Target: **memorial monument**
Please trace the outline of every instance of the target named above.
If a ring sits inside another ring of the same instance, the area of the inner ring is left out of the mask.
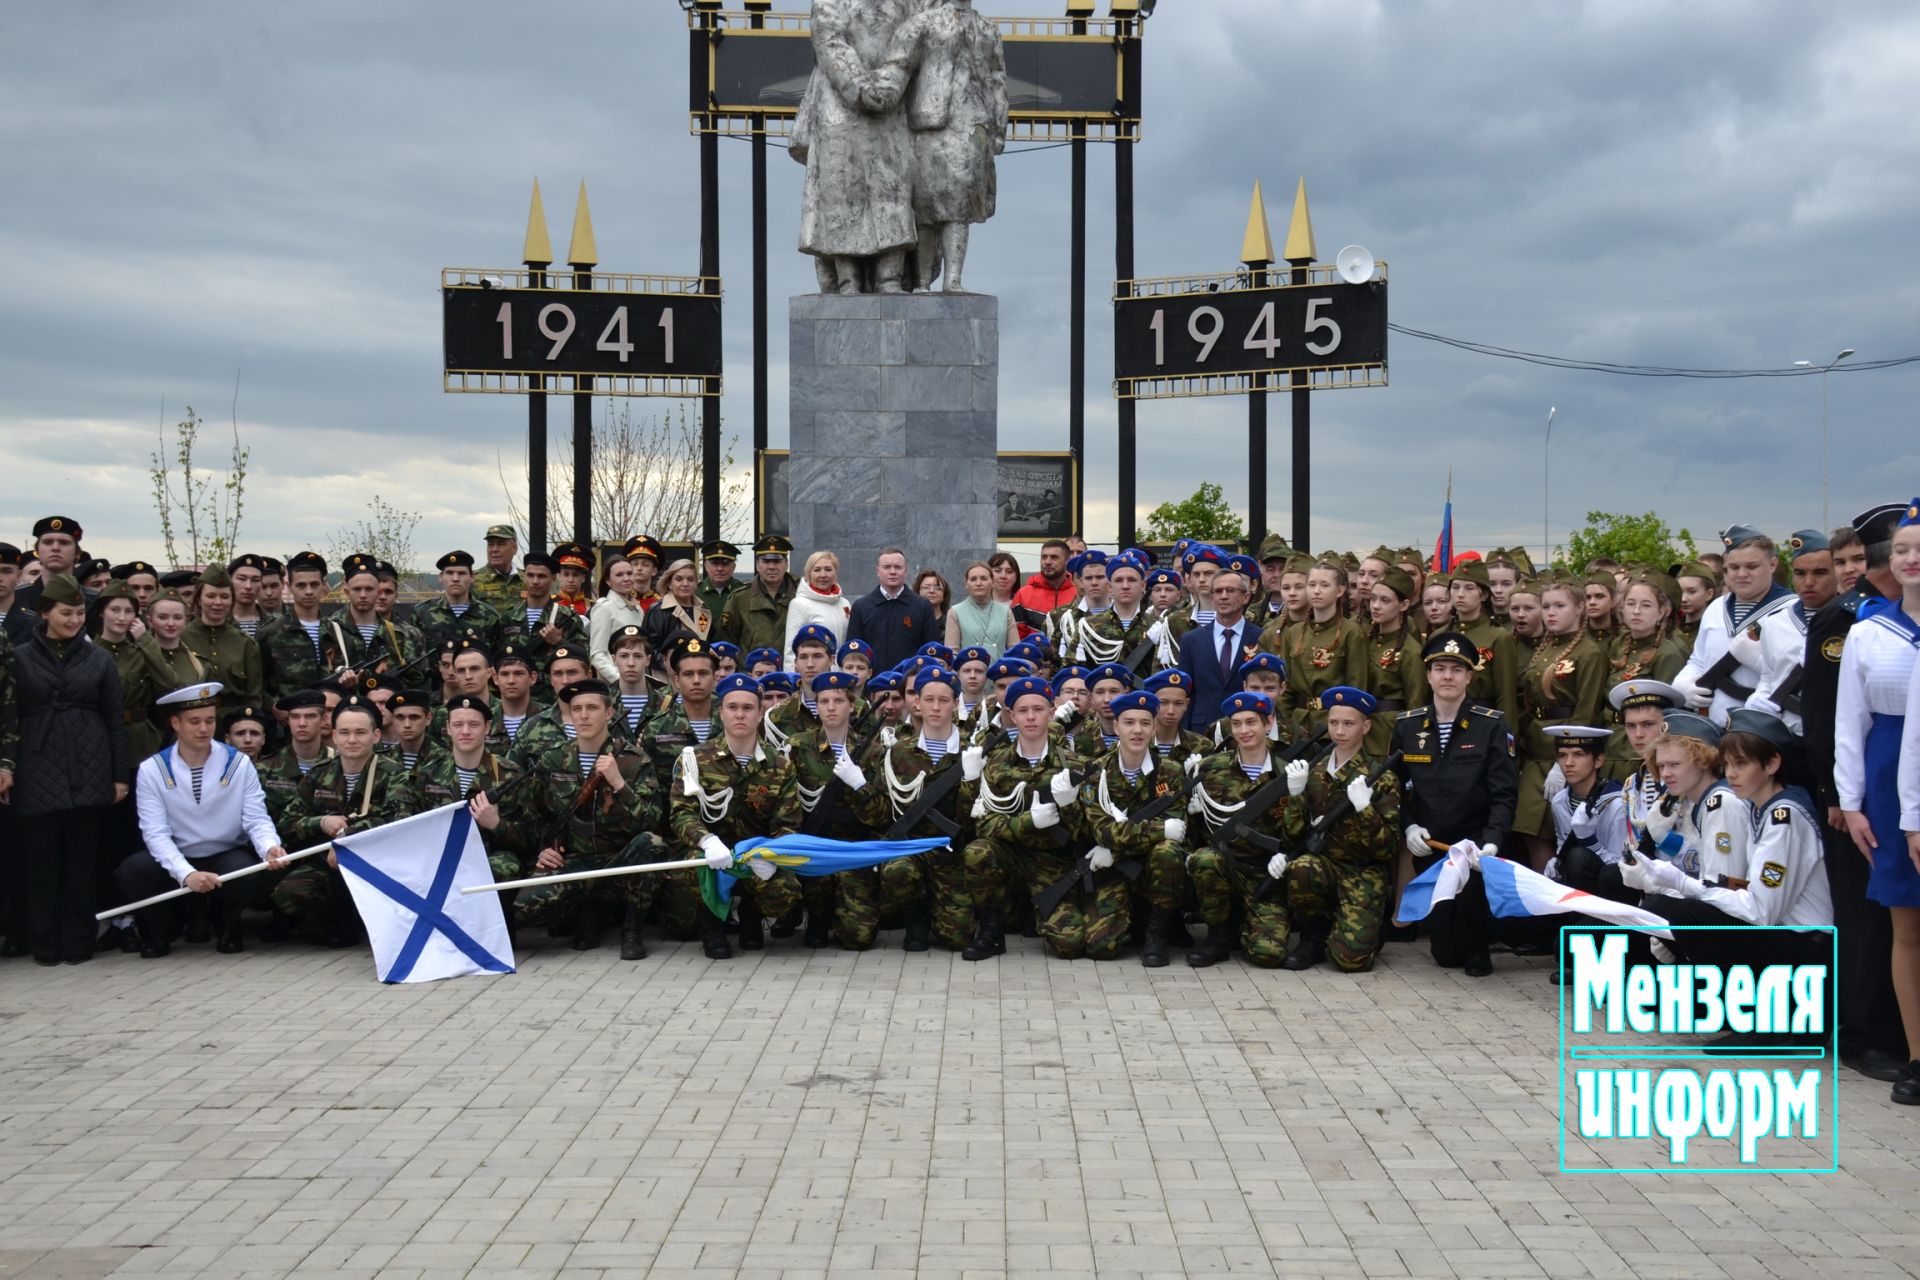
[[[997,515],[998,300],[965,292],[962,282],[971,225],[991,218],[997,205],[994,159],[1004,148],[1008,115],[1004,53],[998,29],[966,0],[814,0],[810,26],[816,66],[799,109],[790,154],[807,167],[798,248],[814,257],[821,292],[790,300],[789,511],[796,548],[837,548],[854,582],[883,546],[902,546],[915,569],[930,564],[949,573],[994,549]]]

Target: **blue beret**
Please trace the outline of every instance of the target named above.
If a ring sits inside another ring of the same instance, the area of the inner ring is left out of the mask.
[[[731,693],[748,693],[759,699],[762,683],[751,676],[743,673],[735,673],[720,680],[714,690],[714,702],[722,702]]]
[[[1136,680],[1131,668],[1117,662],[1102,663],[1089,671],[1086,678],[1090,687],[1104,681],[1116,681],[1129,690],[1135,687]]]
[[[1125,549],[1121,554],[1128,556],[1143,566],[1143,571],[1154,566],[1157,562],[1157,558],[1153,551],[1145,547],[1136,545]]]
[[[1903,528],[1920,524],[1920,497],[1916,497],[1913,501],[1908,504],[1898,523],[1897,528]]]
[[[1109,557],[1103,550],[1090,549],[1070,557],[1066,566],[1069,572],[1077,576],[1089,565],[1106,565]]]
[[[1176,668],[1171,668],[1153,673],[1143,682],[1142,687],[1147,691],[1158,694],[1170,688],[1186,690],[1190,695],[1194,686],[1191,674]]]
[[[866,691],[870,695],[886,692],[901,692],[904,681],[903,677],[896,672],[889,671],[879,673],[871,677],[866,683]]]
[[[1078,679],[1085,682],[1088,676],[1088,670],[1083,667],[1070,665],[1061,669],[1054,674],[1052,685],[1057,697],[1067,682],[1074,679]]]
[[[1199,563],[1209,563],[1223,566],[1228,556],[1222,549],[1211,544],[1197,543],[1188,548],[1183,561],[1190,566]]]
[[[801,644],[810,643],[823,645],[830,654],[836,650],[837,638],[831,629],[820,623],[807,623],[796,630],[791,645],[797,649]]]
[[[1274,713],[1272,700],[1264,694],[1244,690],[1233,694],[1224,700],[1221,706],[1221,716],[1229,717],[1238,712],[1255,712],[1264,717],[1271,717]]]
[[[799,680],[797,673],[782,670],[768,673],[759,679],[760,688],[764,692],[783,692],[791,694],[797,691]]]
[[[917,651],[916,656],[936,658],[944,665],[951,665],[954,659],[954,652],[951,648],[940,642],[934,641],[924,645]]]
[[[957,653],[954,664],[955,669],[970,662],[978,662],[984,665],[991,665],[993,659],[989,650],[982,646],[966,646]]]
[[[1007,707],[1012,708],[1024,697],[1032,696],[1041,697],[1051,704],[1054,696],[1053,691],[1045,680],[1032,676],[1022,676],[1011,683],[1004,694],[1003,701]]]
[[[1116,716],[1127,711],[1143,711],[1157,715],[1160,708],[1160,701],[1152,692],[1136,691],[1119,695],[1112,700],[1109,707],[1112,714]]]
[[[1285,662],[1276,655],[1269,653],[1257,653],[1239,666],[1237,672],[1243,679],[1248,674],[1254,672],[1269,672],[1285,680],[1287,670]]]
[[[728,641],[713,641],[709,646],[714,656],[738,659],[740,652],[738,645]]]
[[[1195,545],[1196,539],[1183,537],[1174,542],[1172,546],[1172,556],[1177,561],[1183,559],[1190,548]]]
[[[1132,570],[1144,578],[1149,567],[1144,558],[1130,550],[1116,555],[1109,560],[1107,565],[1110,576],[1123,568]]]
[[[1003,657],[988,667],[987,676],[992,681],[1032,675],[1035,664],[1016,657]]]
[[[917,694],[933,683],[941,683],[950,688],[957,696],[959,692],[959,682],[954,673],[941,666],[927,666],[914,675],[912,687]]]
[[[858,684],[857,678],[851,674],[843,671],[828,671],[816,675],[811,682],[812,691],[817,694],[829,689],[845,690],[851,692]]]
[[[1250,556],[1236,553],[1225,558],[1222,568],[1223,572],[1235,573],[1247,577],[1250,582],[1260,579],[1260,565]]]
[[[848,656],[855,654],[863,656],[871,663],[875,656],[872,646],[863,640],[855,639],[850,639],[841,646],[836,656],[836,660],[843,662]]]
[[[1173,569],[1163,567],[1154,569],[1146,575],[1145,585],[1149,588],[1160,585],[1171,585],[1175,587],[1180,587],[1184,584],[1181,575]]]
[[[748,651],[739,665],[750,668],[762,662],[771,662],[777,667],[783,658],[779,651],[770,647],[760,647]]]
[[[1322,692],[1318,699],[1321,710],[1329,710],[1336,706],[1347,706],[1356,708],[1365,715],[1371,716],[1376,711],[1378,703],[1375,696],[1363,690],[1349,686],[1333,686]]]

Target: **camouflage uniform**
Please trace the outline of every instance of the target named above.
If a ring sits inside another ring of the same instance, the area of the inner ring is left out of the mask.
[[[1078,759],[1071,751],[1051,742],[1040,762],[1031,765],[1016,749],[991,756],[977,785],[977,800],[973,808],[978,833],[962,852],[967,888],[978,908],[1000,907],[1004,882],[1012,878],[1030,898],[1068,873],[1084,850],[1073,806],[1061,810],[1059,825],[1044,829],[1034,826],[1031,806],[1036,797],[1051,803],[1050,779],[1063,770],[1076,767]],[[1095,903],[1085,904],[1070,893],[1049,917],[1035,923],[1051,954],[1064,958],[1110,958],[1124,941],[1128,925],[1125,882],[1117,872],[1103,873]],[[1110,924],[1117,916],[1117,933]]]
[[[391,758],[376,753],[350,791],[338,756],[314,768],[300,779],[279,831],[288,847],[298,849],[324,843],[330,838],[321,829],[321,818],[332,814],[349,818],[348,833],[359,832],[413,815],[422,807],[410,780]],[[283,915],[325,924],[330,932],[339,933],[354,911],[339,872],[317,856],[294,865],[271,891],[272,909]]]
[[[888,895],[904,901],[926,900],[931,891],[932,936],[943,946],[956,950],[966,948],[974,932],[975,907],[1000,901],[1001,887],[990,875],[980,879],[970,872],[961,854],[972,834],[971,812],[978,785],[959,780],[935,808],[958,828],[951,837],[928,817],[899,838],[949,838],[950,847],[896,860],[888,866]],[[890,744],[885,734],[875,739],[860,762],[869,784],[854,796],[855,810],[871,829],[885,833],[913,804],[902,802],[894,787],[911,787],[918,778],[924,787],[935,787],[948,772],[962,769],[958,745],[944,754],[937,765],[919,744],[919,735],[905,725]],[[972,896],[975,885],[985,897],[983,902]]]
[[[518,601],[524,599],[524,584],[518,572],[501,573],[491,565],[483,565],[475,571],[470,590],[471,598],[489,605],[503,615],[510,614]]]
[[[1155,611],[1143,605],[1130,624],[1122,624],[1115,611],[1110,608],[1098,614],[1086,616],[1077,629],[1072,653],[1062,655],[1071,663],[1090,667],[1109,662],[1124,664],[1147,640],[1147,634],[1155,620]],[[1142,677],[1156,668],[1154,648],[1149,646],[1147,652],[1132,669]]]
[[[508,753],[510,760],[518,767],[528,766],[540,756],[556,747],[571,746],[574,738],[566,731],[570,725],[564,705],[556,702],[529,714],[523,721]],[[612,725],[612,737],[620,739],[618,723]]]
[[[298,620],[287,617],[272,619],[262,627],[256,638],[261,649],[267,687],[270,695],[276,699],[297,691],[316,687],[330,672],[323,662],[323,644],[316,644]],[[323,642],[327,634],[326,623],[322,620],[320,634]]]
[[[621,749],[614,759],[627,786],[615,793],[602,784],[555,830],[593,774],[583,779],[578,744],[569,740],[545,749],[528,763],[535,777],[514,791],[498,836],[501,849],[518,849],[530,868],[545,847],[558,847],[565,856],[564,872],[664,861],[668,855],[655,833],[663,812],[656,772],[642,753]],[[521,891],[513,906],[520,922],[558,923],[572,920],[582,911],[601,906],[647,909],[660,886],[657,874],[641,874],[534,887]],[[617,751],[620,745],[610,737],[603,751]]]
[[[902,918],[924,908],[917,874],[896,860],[879,866],[822,877],[802,877],[801,887],[809,914],[820,913],[831,918],[834,943],[848,950],[865,950],[872,946],[886,916]],[[833,775],[836,757],[821,728],[802,729],[789,740],[787,758],[793,767],[803,813],[801,832],[836,839],[859,841],[873,838],[874,832],[860,817],[845,783]],[[846,749],[858,763],[862,755],[862,742],[850,733]],[[868,777],[869,790],[877,783]]]
[[[539,627],[528,627],[525,594],[517,591],[504,601],[486,600],[488,604],[495,606],[500,618],[495,648],[509,641],[517,641],[537,671],[545,675],[548,645],[539,634],[549,623],[562,633],[561,643],[585,647],[588,641],[588,628],[584,619],[556,597],[551,597],[541,615]]]
[[[231,622],[212,627],[197,619],[188,624],[181,636],[181,644],[192,652],[206,671],[205,679],[221,682],[223,689],[217,700],[217,710],[221,716],[246,707],[262,707],[267,700],[260,647]]]
[[[495,607],[476,598],[470,600],[464,613],[457,615],[443,595],[416,605],[411,616],[412,624],[422,635],[428,648],[436,649],[447,640],[470,635],[480,641],[490,653],[498,648],[502,635],[503,619]]]
[[[683,750],[671,774],[668,824],[679,857],[696,857],[703,837],[711,834],[729,847],[751,837],[772,838],[798,832],[803,815],[793,769],[782,756],[757,747],[755,759],[743,766],[732,754],[723,736],[717,733],[708,743]],[[789,868],[779,868],[773,877],[763,881],[751,875],[735,881],[731,898],[773,919],[800,904],[799,880]],[[670,929],[687,928],[707,909],[699,894],[697,871],[669,872],[667,915]],[[697,791],[688,795],[688,768]]]
[[[1235,840],[1224,853],[1205,842],[1213,826],[1231,818],[1251,796],[1281,775],[1284,765],[1277,750],[1270,753],[1268,771],[1251,780],[1243,770],[1236,750],[1229,746],[1204,760],[1197,775],[1189,839],[1196,849],[1187,859],[1188,873],[1195,890],[1201,917],[1211,932],[1229,927],[1236,914],[1240,920],[1239,941],[1249,963],[1262,967],[1276,967],[1286,956],[1289,924],[1285,901],[1275,893],[1262,902],[1253,897],[1264,881],[1271,853],[1245,840]],[[1251,828],[1267,835],[1277,831],[1284,809],[1293,802],[1283,797],[1270,812],[1252,819]]]
[[[418,631],[404,623],[383,619],[376,624],[371,641],[364,639],[348,613],[343,612],[322,622],[322,666],[329,670],[358,665],[364,672],[379,673],[395,670],[415,663],[426,650],[425,640]]]
[[[1164,820],[1185,818],[1185,803],[1174,804],[1157,818],[1143,823],[1130,818],[1164,795],[1180,791],[1186,780],[1180,761],[1161,761],[1150,748],[1140,776],[1130,782],[1120,766],[1117,750],[1096,761],[1081,788],[1081,801],[1074,811],[1086,844],[1104,846],[1112,851],[1117,863],[1131,860],[1139,864],[1143,873],[1132,885],[1132,904],[1178,911],[1185,903],[1189,888],[1186,867],[1187,846],[1166,840]],[[1125,883],[1119,871],[1096,873],[1096,878],[1109,875]],[[1123,916],[1119,927],[1124,935],[1127,923]]]
[[[267,808],[276,830],[289,840],[288,814],[303,776],[292,745],[265,755],[256,761],[256,771],[263,789]],[[314,768],[334,758],[333,749],[323,748]]]
[[[717,629],[719,636],[738,645],[743,655],[755,648],[768,647],[784,651],[787,610],[797,590],[797,580],[789,573],[776,592],[770,595],[755,577],[747,587],[728,597],[720,614]]]
[[[676,694],[652,705],[652,714],[643,726],[640,739],[644,749],[649,752],[658,777],[670,778],[681,752],[687,747],[700,745],[701,741],[694,734],[680,697]],[[709,741],[720,735],[717,703],[709,703],[710,718]]]
[[[1150,740],[1149,747],[1157,762],[1170,764],[1186,770],[1189,758],[1206,756],[1215,750],[1215,743],[1206,735],[1183,729],[1167,751],[1162,752],[1160,743],[1156,740]]]
[[[1345,799],[1348,784],[1373,772],[1384,760],[1361,751],[1337,770],[1330,770],[1331,756],[1315,761],[1303,796],[1282,808],[1282,829],[1291,854],[1279,889],[1268,895],[1270,903],[1284,896],[1293,926],[1308,938],[1323,939],[1336,966],[1344,972],[1362,972],[1372,967],[1392,888],[1393,860],[1401,841],[1399,780],[1389,771],[1373,782],[1372,802],[1366,811],[1350,814],[1330,828],[1320,853],[1303,851],[1310,824]]]

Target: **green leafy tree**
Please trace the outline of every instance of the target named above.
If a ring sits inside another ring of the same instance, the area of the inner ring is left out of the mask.
[[[1221,486],[1212,482],[1204,482],[1192,496],[1179,503],[1163,502],[1148,515],[1144,532],[1150,541],[1169,542],[1185,537],[1214,542],[1236,543],[1245,540],[1245,528],[1242,519],[1225,500]]]
[[[241,446],[235,415],[232,447],[226,472],[199,466],[194,455],[204,420],[188,405],[185,418],[175,425],[171,443],[163,426],[160,432],[160,448],[150,454],[149,480],[166,556],[172,566],[201,566],[227,562],[236,554],[250,451]]]
[[[1698,551],[1690,531],[1684,527],[1675,532],[1655,512],[1649,511],[1638,515],[1589,511],[1586,526],[1572,532],[1562,555],[1556,562],[1559,567],[1579,571],[1596,558],[1608,557],[1624,565],[1639,562],[1663,567],[1676,562],[1697,558]]]

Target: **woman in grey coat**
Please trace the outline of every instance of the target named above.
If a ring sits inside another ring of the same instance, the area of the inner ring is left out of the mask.
[[[28,940],[37,963],[44,965],[91,960],[96,934],[96,862],[125,850],[103,850],[111,807],[128,795],[131,775],[119,677],[112,657],[85,637],[86,600],[74,579],[60,574],[48,579],[37,604],[42,619],[31,638],[14,652],[20,743],[10,796],[26,893]]]

